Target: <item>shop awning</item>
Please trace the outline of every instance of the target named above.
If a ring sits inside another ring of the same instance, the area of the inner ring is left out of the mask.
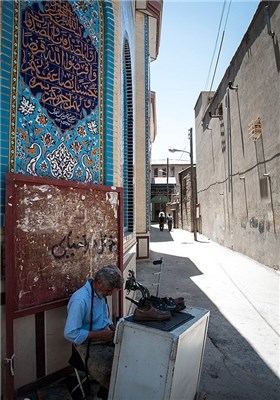
[[[157,195],[153,197],[152,197],[151,201],[153,202],[151,203],[166,203],[167,201],[167,196],[165,195]]]

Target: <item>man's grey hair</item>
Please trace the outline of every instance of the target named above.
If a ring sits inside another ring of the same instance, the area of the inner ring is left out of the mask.
[[[110,287],[119,289],[122,288],[124,282],[120,269],[113,265],[107,265],[97,270],[94,276],[94,281],[100,280]]]

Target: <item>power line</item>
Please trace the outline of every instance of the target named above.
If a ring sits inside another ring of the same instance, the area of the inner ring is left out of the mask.
[[[211,70],[213,62],[217,47],[218,40],[220,33],[222,22],[224,16],[225,8],[227,1],[228,0],[224,0],[223,7],[220,19],[218,31],[216,39],[215,47],[212,58],[211,63],[208,74],[207,81],[205,87],[205,91],[211,92],[215,77],[218,64],[220,57],[222,47],[226,28],[230,9],[232,0],[230,0],[226,17],[219,49],[217,58],[213,75],[210,88],[207,91],[207,87]],[[205,103],[203,114],[204,116],[205,111],[208,106],[208,103]]]
[[[230,9],[232,0],[230,0],[225,21],[221,39],[218,53],[214,70],[210,87],[208,91],[211,92],[215,77],[220,57],[222,47],[224,39],[227,23]],[[221,27],[224,16],[227,0],[224,0],[223,7],[220,19],[219,26],[214,49],[212,58],[209,70],[205,87],[205,90],[207,90],[207,86],[209,82],[210,73],[212,68],[214,57],[216,53],[218,41],[218,39],[220,35]]]
[[[216,40],[215,44],[211,61],[206,81],[204,90],[207,90],[207,88],[213,63],[216,52],[218,41],[220,33],[223,18],[226,2],[228,0],[224,0],[222,11],[219,24]]]
[[[211,85],[209,91],[211,92],[213,84],[215,77],[218,64],[222,47],[225,33],[226,25],[227,25],[228,17],[230,9],[231,4],[231,0],[230,0],[229,5],[228,11],[227,14],[223,31],[221,41],[217,58],[215,67],[214,72],[212,79]]]

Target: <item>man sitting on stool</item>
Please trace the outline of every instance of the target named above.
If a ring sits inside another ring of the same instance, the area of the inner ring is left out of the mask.
[[[107,303],[106,296],[111,296],[113,292],[122,288],[124,282],[120,270],[116,267],[111,265],[107,265],[96,271],[93,279],[88,279],[85,285],[72,294],[67,307],[68,314],[64,331],[64,337],[71,342],[75,344],[87,369],[89,377],[100,383],[101,387],[100,394],[106,399],[108,392],[114,353],[113,341],[115,328],[109,315],[109,309]],[[103,396],[104,392],[107,393]]]

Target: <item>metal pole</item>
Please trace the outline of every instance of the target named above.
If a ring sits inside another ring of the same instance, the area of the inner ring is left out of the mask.
[[[182,179],[182,175],[183,174],[179,173],[180,189],[180,206],[181,208],[180,212],[181,216],[181,228],[182,230],[184,225],[183,220],[183,190]]]
[[[189,131],[190,149],[191,172],[191,201],[192,217],[194,240],[197,241],[196,212],[196,202],[195,183],[195,179],[193,159],[193,145],[192,128],[190,128]]]
[[[166,183],[167,181],[166,185],[167,195],[167,204],[169,201],[169,158],[167,158],[167,173],[166,175],[167,179]]]

